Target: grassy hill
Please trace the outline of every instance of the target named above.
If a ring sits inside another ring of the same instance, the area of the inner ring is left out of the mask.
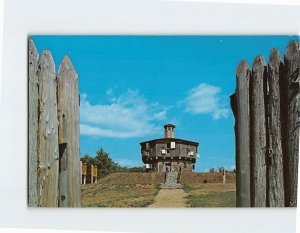
[[[164,173],[143,173],[139,172],[135,173],[129,173],[121,172],[119,173],[114,173],[102,179],[98,180],[98,184],[87,184],[82,186],[82,207],[143,207],[152,204],[154,201],[154,199],[159,190],[159,185],[164,182]]]
[[[98,180],[98,184],[90,184],[82,185],[82,207],[145,207],[153,204],[160,189],[160,184],[164,182],[165,178],[165,173],[159,173],[131,172],[130,173],[122,172],[114,173],[102,179]],[[222,184],[222,173],[182,173],[179,181],[184,185],[184,191],[188,194],[186,198],[186,203],[192,207],[235,207],[235,173],[228,173],[226,179],[228,183]],[[203,183],[205,179],[208,183]]]

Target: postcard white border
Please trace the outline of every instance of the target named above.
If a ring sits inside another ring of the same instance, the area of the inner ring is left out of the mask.
[[[0,159],[1,163],[0,176],[0,227],[38,228],[135,232],[186,232],[241,232],[245,233],[258,232],[295,232],[296,222],[296,209],[166,209],[160,210],[150,209],[27,209],[26,187],[27,161],[27,38],[28,34],[116,34],[149,34],[178,35],[191,34],[195,35],[238,34],[299,34],[300,24],[299,18],[300,8],[298,4],[293,1],[294,6],[280,5],[262,5],[211,3],[202,3],[195,0],[186,1],[132,0],[53,0],[49,1],[27,0],[6,0],[4,11],[3,66],[0,90],[0,123],[1,129],[0,138],[1,146]]]

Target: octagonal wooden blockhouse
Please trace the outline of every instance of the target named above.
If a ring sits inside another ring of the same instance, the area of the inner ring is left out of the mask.
[[[198,155],[198,147],[199,143],[182,139],[176,138],[174,136],[174,130],[176,126],[172,124],[166,124],[164,127],[164,138],[153,139],[153,140],[142,142],[140,143],[141,147],[142,160],[145,164],[147,170],[159,172],[171,172],[175,171],[180,172],[192,172],[195,168],[196,159]]]

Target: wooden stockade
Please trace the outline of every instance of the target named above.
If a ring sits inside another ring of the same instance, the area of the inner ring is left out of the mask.
[[[88,172],[88,167],[86,163],[82,164],[82,161],[80,161],[81,173],[81,184],[86,184],[86,179]],[[96,166],[92,164],[90,166],[90,175],[91,177],[90,182],[91,184],[96,183],[97,183],[97,178],[98,174],[97,170],[97,166]]]
[[[79,107],[78,76],[69,58],[66,55],[59,67],[58,74],[56,74],[55,65],[50,51],[45,50],[39,55],[33,41],[29,39],[28,73],[29,71],[29,137],[28,150],[29,154],[28,197],[28,202],[30,207],[80,207],[81,203],[80,170],[79,141]]]
[[[236,158],[236,167],[237,175],[236,179],[237,195],[236,201],[237,207],[285,207],[297,207],[297,188],[298,166],[299,142],[300,99],[299,70],[300,66],[299,45],[296,41],[291,41],[286,49],[283,63],[278,49],[271,49],[268,65],[263,56],[257,56],[254,60],[251,72],[247,61],[241,61],[237,69],[236,76],[236,91],[231,97],[231,105],[235,118]]]

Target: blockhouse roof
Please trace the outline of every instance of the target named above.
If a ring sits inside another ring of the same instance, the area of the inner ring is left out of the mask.
[[[176,128],[176,126],[172,124],[167,124],[163,126],[165,127],[163,128],[169,127]]]
[[[140,143],[141,146],[146,143],[159,143],[172,142],[170,141],[174,142],[193,145],[196,146],[200,145],[199,144],[198,142],[195,142],[182,139],[176,138],[157,138],[159,139],[148,140],[150,141],[145,141]]]

